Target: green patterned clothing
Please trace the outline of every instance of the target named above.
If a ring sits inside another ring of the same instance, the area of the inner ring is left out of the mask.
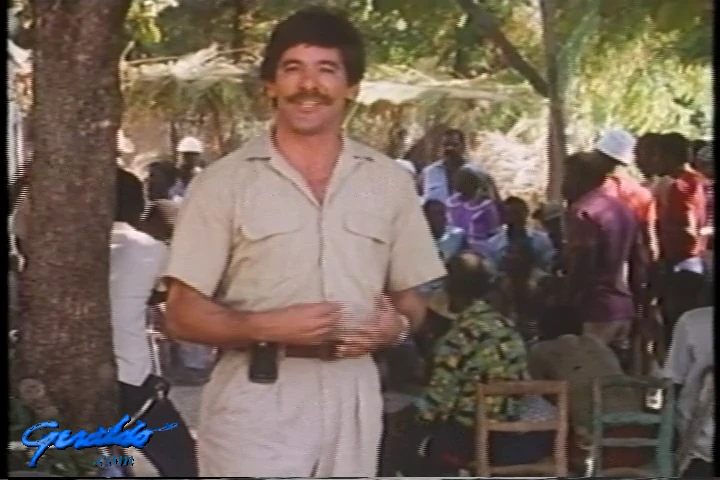
[[[417,402],[419,420],[425,423],[443,423],[450,421],[469,428],[475,427],[476,409],[476,391],[478,383],[523,380],[527,370],[527,352],[521,336],[502,315],[496,312],[485,301],[478,301],[461,313],[450,329],[437,343],[430,383]],[[488,397],[487,402],[488,415],[495,420],[506,420],[517,415],[517,401],[503,397]]]

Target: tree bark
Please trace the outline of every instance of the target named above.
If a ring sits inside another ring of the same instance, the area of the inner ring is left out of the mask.
[[[531,85],[537,93],[544,97],[549,98],[549,89],[548,84],[535,68],[527,62],[517,49],[507,38],[503,33],[494,17],[482,4],[472,0],[457,0],[458,4],[469,16],[471,21],[485,38],[493,42],[503,53],[509,66],[525,78]]]
[[[61,419],[63,428],[95,430],[99,424],[108,427],[118,421],[117,382],[112,340],[108,289],[109,275],[109,242],[114,210],[116,133],[120,124],[122,109],[118,68],[124,20],[131,0],[31,0],[34,17],[34,114],[32,118],[35,146],[30,175],[30,195],[33,207],[29,215],[27,236],[23,239],[28,262],[19,282],[19,302],[22,319],[16,381],[21,398],[37,409],[42,416]]]
[[[549,117],[548,140],[548,173],[547,198],[551,201],[559,201],[561,197],[564,172],[564,160],[567,155],[565,129],[563,110],[563,94],[560,90],[558,75],[557,41],[555,29],[556,8],[555,0],[540,0],[543,28],[543,38],[546,56],[550,112]]]

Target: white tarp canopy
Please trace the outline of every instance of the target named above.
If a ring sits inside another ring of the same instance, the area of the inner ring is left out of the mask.
[[[512,96],[503,92],[490,91],[486,88],[478,87],[467,81],[449,81],[443,82],[439,81],[418,83],[414,84],[388,80],[367,80],[362,82],[357,101],[365,105],[371,105],[380,101],[386,101],[396,105],[417,101],[429,95],[443,96],[452,99],[469,99],[484,100],[492,102],[507,101],[512,101]]]
[[[377,102],[383,101],[398,105],[425,100],[429,97],[457,100],[470,99],[485,101],[491,103],[521,101],[533,93],[524,85],[512,86],[502,85],[487,79],[462,80],[433,78],[418,71],[407,69],[403,70],[382,66],[369,73],[374,74],[362,82],[357,102],[364,105],[371,105]],[[255,81],[258,77],[258,66],[254,64],[234,64],[226,59],[215,44],[207,48],[188,54],[168,62],[149,63],[145,60],[138,62],[128,62],[128,80],[150,82],[166,78],[181,82],[194,82],[201,80],[208,82],[224,80],[236,83]]]

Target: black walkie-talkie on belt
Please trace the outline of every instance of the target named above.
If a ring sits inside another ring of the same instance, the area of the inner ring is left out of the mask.
[[[272,384],[276,382],[278,377],[278,344],[274,343],[261,342],[253,345],[250,350],[249,380],[254,383]]]

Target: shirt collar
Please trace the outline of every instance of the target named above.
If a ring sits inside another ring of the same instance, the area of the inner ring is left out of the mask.
[[[271,128],[247,142],[238,155],[246,161],[258,161],[265,162],[276,171],[291,181],[307,195],[312,202],[318,202],[306,187],[307,182],[302,177],[299,171],[292,167],[284,157],[277,149],[273,141],[273,129]],[[376,160],[377,153],[350,139],[343,130],[341,133],[342,145],[333,176],[339,180],[331,182],[336,185],[340,183],[353,171],[355,166],[363,162],[372,162]],[[326,194],[326,202],[335,194],[335,187],[331,184]]]
[[[242,149],[242,157],[247,161],[269,161],[277,164],[280,160],[284,161],[281,154],[277,150],[273,141],[273,134],[274,128],[271,128],[251,139]],[[340,161],[356,161],[360,160],[371,161],[375,161],[375,157],[367,152],[362,151],[355,142],[350,139],[345,131],[341,131],[342,147],[339,158]]]

